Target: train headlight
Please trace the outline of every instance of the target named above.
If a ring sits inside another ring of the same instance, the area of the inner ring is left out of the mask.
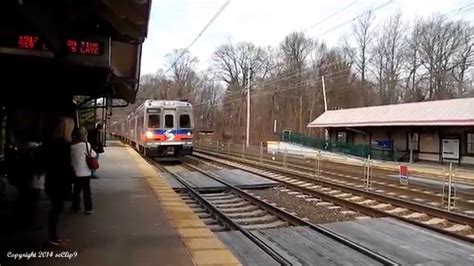
[[[154,136],[153,132],[149,131],[147,131],[146,134],[145,133],[147,139],[152,139]]]
[[[187,132],[187,135],[190,136],[191,136],[191,132]]]

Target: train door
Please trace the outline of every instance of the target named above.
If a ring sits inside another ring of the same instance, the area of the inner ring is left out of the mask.
[[[164,110],[163,116],[164,118],[164,129],[165,141],[174,141],[174,140],[176,132],[175,110]]]
[[[165,147],[164,154],[167,155],[173,155],[175,152],[175,147],[174,145],[166,145],[166,141],[170,144],[175,141],[176,131],[175,110],[167,110],[165,109],[163,113],[163,118],[164,122],[163,124],[164,132],[163,134],[165,138],[164,142],[165,142]]]

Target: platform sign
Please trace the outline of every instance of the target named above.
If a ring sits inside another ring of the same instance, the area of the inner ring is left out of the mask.
[[[445,159],[451,159],[458,160],[459,158],[459,139],[443,139],[442,142],[442,157]]]
[[[110,67],[111,43],[109,37],[95,36],[89,36],[85,37],[71,37],[61,40],[60,44],[67,54],[58,58],[63,63],[67,63],[77,65],[96,67]],[[55,56],[47,45],[46,41],[44,40],[37,34],[24,33],[0,32],[0,54],[27,55],[33,55],[39,57],[54,58]]]
[[[400,184],[407,185],[408,185],[408,181],[409,177],[408,168],[406,165],[400,165],[399,170],[399,176]]]

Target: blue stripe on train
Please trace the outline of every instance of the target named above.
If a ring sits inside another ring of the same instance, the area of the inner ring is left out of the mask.
[[[178,134],[187,134],[188,132],[192,133],[192,130],[190,129],[174,129],[170,130],[170,133],[177,135]],[[153,130],[151,131],[155,134],[162,135],[168,130],[164,129],[158,129],[157,130]]]

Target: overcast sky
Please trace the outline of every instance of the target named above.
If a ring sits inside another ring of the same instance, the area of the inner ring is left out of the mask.
[[[261,46],[277,46],[284,36],[295,30],[304,30],[334,13],[348,7],[343,12],[331,17],[326,21],[307,31],[308,36],[324,40],[331,46],[338,45],[341,36],[351,28],[351,23],[337,27],[369,9],[374,8],[390,1],[386,0],[231,0],[228,6],[200,38],[190,49],[191,53],[200,59],[199,69],[205,69],[209,64],[211,55],[215,48],[221,44],[229,42],[249,41]],[[166,61],[164,56],[174,49],[187,47],[225,2],[227,0],[153,0],[148,36],[144,44],[141,69],[142,74],[154,73],[160,68],[165,68]],[[417,16],[428,16],[435,12],[446,14],[450,17],[468,20],[474,23],[474,0],[392,0],[390,4],[375,11],[376,24],[397,11],[402,11],[404,20],[412,20]],[[457,10],[469,4],[473,4],[461,10]]]

